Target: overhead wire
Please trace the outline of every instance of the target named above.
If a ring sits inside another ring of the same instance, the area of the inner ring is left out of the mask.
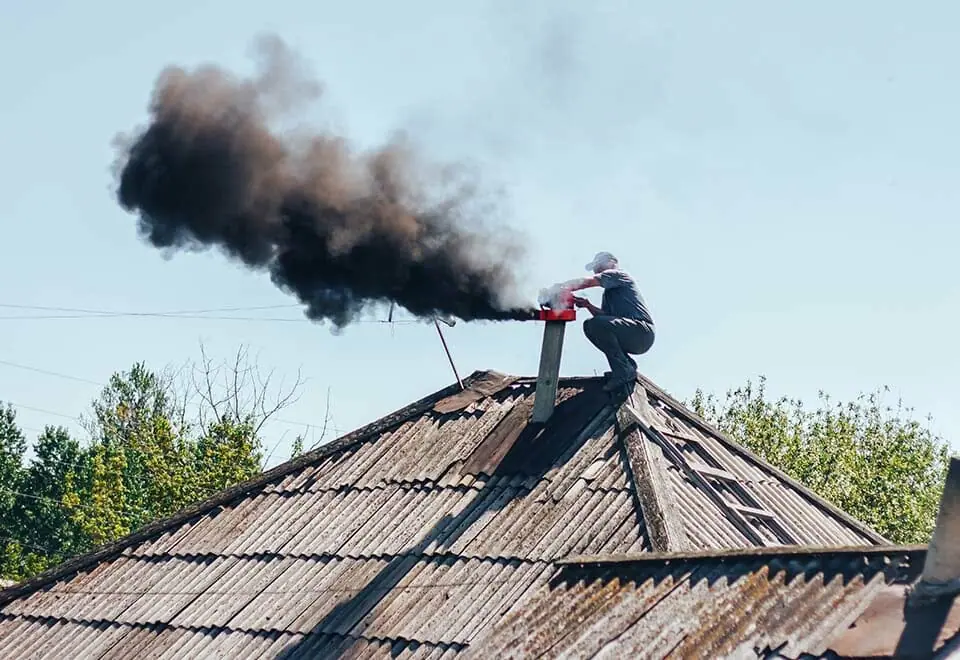
[[[72,421],[83,422],[81,417],[38,407],[18,403],[14,401],[5,398],[0,400],[0,402],[4,403],[19,409],[28,410],[60,418],[72,420]]]
[[[81,417],[51,410],[44,408],[26,405],[6,399],[0,399],[0,404],[8,404],[16,409],[23,409],[77,422],[82,425],[84,421]],[[273,445],[264,461],[263,468],[275,454],[276,450],[287,436],[286,430]],[[333,431],[338,437],[347,434],[346,430],[327,424],[326,431]],[[30,430],[39,435],[47,430],[41,430],[34,427],[27,427],[18,423],[17,426],[22,430]],[[79,467],[79,464],[48,458],[49,461],[72,467]],[[326,437],[324,433],[319,441],[315,440],[305,451],[313,449]],[[323,428],[323,425],[313,424],[302,424],[309,428]],[[286,423],[294,425],[302,425],[300,423],[287,420]],[[272,418],[268,421],[282,421],[276,418]],[[293,454],[284,457],[285,460],[289,460]]]
[[[107,383],[91,379],[76,376],[7,360],[0,359],[0,365],[29,371],[49,376],[105,387]],[[272,416],[267,422],[277,422],[294,426],[311,427],[321,427],[325,425],[338,433],[344,430],[329,426],[327,419],[322,423],[307,422]],[[76,416],[21,404],[5,399],[0,400],[9,403],[15,407],[78,421],[83,421]]]
[[[82,459],[75,461],[65,461],[47,456],[38,461],[35,458],[30,465],[25,466],[27,470],[32,465],[39,463],[45,464],[46,463],[53,463],[73,469],[83,469],[89,465]]]
[[[0,491],[3,491],[13,495],[47,503],[69,509],[74,507],[67,505],[60,501],[48,497],[35,495],[18,491],[16,490],[0,484]],[[81,502],[77,502],[76,507],[88,510],[95,510],[92,505]]]
[[[55,555],[56,553],[45,547],[25,540],[16,538],[13,536],[0,536],[0,541],[7,542],[13,542],[25,547],[41,552],[47,555]],[[3,530],[10,534],[14,534],[16,533],[5,527],[0,527]]]
[[[28,305],[9,303],[0,303],[0,308],[46,312],[56,312],[56,314],[10,315],[0,315],[0,320],[34,320],[100,318],[151,318],[291,322],[312,322],[308,319],[302,318],[245,317],[241,316],[212,316],[228,312],[291,308],[299,305],[281,305],[165,311],[159,312],[123,311],[54,306]],[[0,360],[0,365],[73,381],[104,387],[104,382],[24,364],[10,360]],[[308,428],[323,428],[321,440],[329,429],[340,435],[347,432],[332,425],[328,407],[327,416],[322,425],[271,416],[270,421]],[[78,416],[4,399],[2,402],[19,409],[31,411],[59,418],[82,423],[83,419]],[[67,507],[64,503],[51,498],[22,492],[0,485],[0,489],[13,495],[47,503],[63,508]],[[419,323],[419,320],[396,320],[391,311],[391,318],[387,320],[363,320],[359,322],[372,322],[391,325]],[[51,555],[50,550],[15,537],[0,537],[7,541],[13,541]],[[48,457],[43,460],[72,468],[80,467],[82,462],[61,460]],[[274,445],[264,463],[264,468],[285,436],[285,432]],[[19,428],[42,433],[37,429],[17,424]],[[89,505],[78,503],[80,509],[89,509]]]
[[[42,374],[61,378],[100,386],[106,385],[101,382],[85,378],[79,377],[22,364],[11,361],[0,359],[0,366],[6,366],[34,372]]]
[[[159,313],[141,313],[90,314],[62,315],[0,315],[0,321],[33,320],[101,319],[136,318],[143,318],[177,320],[217,320],[255,322],[302,323],[307,324],[315,322],[306,318],[239,316],[194,315]],[[423,321],[412,319],[395,320],[391,322],[375,319],[359,319],[351,323],[369,323],[399,325],[409,325],[425,323]]]
[[[90,314],[136,314],[144,312],[120,312],[109,310],[54,306],[31,305],[11,303],[0,303],[0,308],[46,311],[67,312]],[[283,305],[249,306],[212,308],[159,312],[145,312],[150,314],[196,314],[262,310],[300,307],[296,304],[283,304]]]
[[[45,408],[23,404],[4,398],[0,398],[0,403],[8,404],[16,408],[35,412],[82,423],[85,421],[79,416],[55,411]],[[300,426],[307,428],[321,428],[325,425],[321,424],[284,419],[277,417],[270,417],[266,423],[277,422],[289,425]],[[346,433],[347,431],[327,424],[327,429],[332,430],[340,434]]]
[[[58,312],[54,314],[40,314],[0,315],[0,320],[110,319],[125,318],[149,318],[172,319],[255,321],[301,323],[315,323],[311,319],[305,318],[216,315],[232,312],[300,308],[301,305],[293,304],[178,310],[152,311],[125,311],[57,306],[30,305],[15,303],[0,303],[0,309],[6,309],[48,312]],[[375,319],[361,319],[354,321],[359,323],[398,324],[414,324],[424,322],[416,319],[387,320]]]
[[[309,318],[231,316],[212,315],[228,312],[299,308],[297,304],[206,308],[202,309],[155,311],[124,311],[63,306],[38,305],[15,303],[0,303],[0,309],[6,309],[53,312],[58,314],[18,315],[0,315],[0,320],[29,320],[107,318],[147,318],[284,322],[313,323]],[[73,381],[105,387],[107,383],[7,360],[0,360],[0,365]],[[307,428],[322,428],[340,435],[348,432],[332,425],[329,417],[321,424],[288,419],[274,416],[267,421]],[[391,305],[389,317],[385,319],[361,319],[355,322],[385,324],[394,325],[424,323],[422,319],[396,319],[394,313],[395,305]],[[83,421],[80,417],[7,400],[14,407],[79,422]]]

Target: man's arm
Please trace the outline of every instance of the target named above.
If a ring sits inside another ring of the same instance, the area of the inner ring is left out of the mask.
[[[598,274],[584,278],[577,279],[566,282],[562,286],[571,292],[601,286],[605,288],[620,286],[622,277],[615,271],[608,270]],[[592,316],[603,315],[602,309],[591,303],[588,299],[576,296],[573,296],[573,302],[576,307],[588,309]]]
[[[564,288],[570,291],[574,291],[601,286],[598,276],[590,276],[590,277],[574,279],[566,282],[561,285]]]
[[[574,291],[601,286],[601,281],[599,276],[594,275],[589,277],[573,279],[565,282],[553,285],[551,288],[541,290],[538,300],[541,305],[548,304],[548,302],[561,292],[567,292],[571,294]],[[600,310],[592,305],[587,300],[573,296],[574,302],[578,307],[587,306],[595,316]]]
[[[571,292],[600,286],[600,282],[598,277],[594,275],[589,277],[579,278],[565,282],[562,287]],[[590,312],[592,316],[596,316],[601,313],[601,309],[592,304],[588,299],[576,296],[572,296],[572,300],[575,306],[579,308],[585,308]]]

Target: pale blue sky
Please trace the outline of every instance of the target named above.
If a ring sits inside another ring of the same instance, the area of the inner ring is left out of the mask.
[[[3,222],[0,303],[147,312],[292,303],[260,275],[242,272],[217,254],[178,256],[168,261],[138,239],[133,218],[123,213],[110,193],[111,138],[143,122],[154,79],[164,65],[215,62],[242,73],[253,70],[247,47],[260,31],[275,31],[309,60],[328,90],[314,121],[336,126],[359,145],[375,145],[397,129],[411,130],[430,157],[476,162],[488,183],[504,190],[509,222],[528,236],[527,291],[578,275],[595,250],[612,249],[639,280],[657,320],[659,340],[640,368],[668,391],[685,398],[698,387],[718,392],[765,373],[773,392],[813,399],[820,388],[843,398],[887,383],[952,442],[960,441],[960,362],[953,338],[960,320],[960,268],[956,267],[960,94],[955,83],[960,5],[944,2],[618,2],[316,2],[273,0],[269,3],[171,0],[159,3],[0,0],[0,70],[4,84],[0,131],[0,218]],[[310,380],[301,400],[284,419],[320,423],[329,386],[335,426],[346,431],[450,383],[452,378],[433,326],[360,324],[338,337],[310,323],[147,318],[0,319],[0,359],[98,382],[141,358],[158,367],[195,356],[201,338],[219,358],[248,342],[264,364],[291,375],[299,366]],[[536,373],[541,329],[537,324],[460,325],[446,334],[462,375],[483,367],[521,374]],[[69,416],[85,411],[98,386],[0,365],[0,399]],[[591,374],[605,365],[576,327],[571,327],[562,368],[565,375]],[[71,420],[24,408],[20,420],[30,428]],[[296,428],[280,421],[270,427],[271,440]],[[290,433],[277,449],[273,463],[288,454]],[[299,319],[295,308],[261,313]],[[39,314],[7,308],[0,315]]]

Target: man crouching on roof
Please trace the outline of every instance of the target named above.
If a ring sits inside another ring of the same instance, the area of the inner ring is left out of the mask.
[[[637,362],[630,356],[643,354],[650,350],[655,340],[655,326],[648,307],[633,278],[619,267],[618,259],[609,252],[599,252],[585,267],[593,276],[564,283],[564,288],[574,291],[600,286],[604,289],[601,306],[597,307],[585,298],[574,296],[573,301],[576,307],[585,308],[593,315],[583,323],[584,334],[607,358],[611,371],[606,373],[607,381],[603,387],[607,392],[631,391],[637,376]]]

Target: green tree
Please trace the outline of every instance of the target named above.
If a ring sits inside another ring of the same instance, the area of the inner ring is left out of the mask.
[[[304,441],[303,436],[298,434],[295,438],[292,444],[291,449],[291,459],[299,458],[304,452]]]
[[[836,402],[821,391],[816,406],[807,408],[800,400],[783,397],[775,400],[766,393],[766,379],[761,377],[756,385],[751,380],[741,387],[728,391],[724,400],[697,390],[690,404],[694,411],[725,433],[849,514],[871,526],[884,536],[897,543],[927,543],[933,529],[948,465],[948,446],[928,428],[913,418],[911,410],[898,401],[892,406],[885,402],[886,388],[862,395],[849,402]]]
[[[254,424],[249,420],[240,421],[229,418],[224,418],[209,425],[204,435],[196,442],[195,451],[193,486],[195,499],[202,499],[231,486],[251,478],[260,472],[262,457],[262,444],[254,432]]]
[[[26,450],[26,439],[16,421],[16,413],[12,406],[0,404],[0,524],[6,524],[10,523],[9,517],[13,512],[18,492],[24,478],[23,459]]]
[[[17,502],[24,478],[23,458],[26,450],[26,440],[17,423],[15,410],[9,405],[0,405],[0,548],[3,554],[0,558],[0,569],[5,574],[19,575],[23,562],[23,555],[27,552],[20,538],[21,525],[16,515]]]
[[[129,371],[115,373],[92,405],[93,417],[86,425],[91,435],[91,472],[83,486],[92,497],[89,503],[77,503],[75,513],[84,530],[97,544],[111,540],[162,516],[169,515],[189,502],[190,492],[186,479],[192,450],[188,426],[182,423],[184,416],[169,380],[138,362]]]
[[[123,447],[116,443],[102,442],[91,447],[89,476],[74,487],[64,503],[72,513],[72,519],[93,547],[107,543],[132,531],[129,497],[124,477],[129,474],[127,457]]]
[[[90,543],[71,515],[69,502],[80,499],[70,490],[77,478],[88,474],[90,469],[89,455],[65,428],[46,427],[33,446],[34,456],[26,470],[16,508],[16,514],[20,537],[27,546],[30,556],[25,558],[25,565],[34,569],[57,563],[89,547]]]
[[[271,374],[263,375],[242,347],[233,359],[217,366],[204,352],[202,362],[179,372],[155,372],[141,362],[113,375],[90,407],[92,414],[85,425],[90,437],[83,445],[63,428],[47,428],[36,440],[32,461],[25,468],[26,441],[10,406],[0,410],[0,576],[20,580],[68,558],[114,540],[259,473],[263,459],[261,431],[268,419],[293,402],[301,383],[299,376],[291,388],[273,387]]]

